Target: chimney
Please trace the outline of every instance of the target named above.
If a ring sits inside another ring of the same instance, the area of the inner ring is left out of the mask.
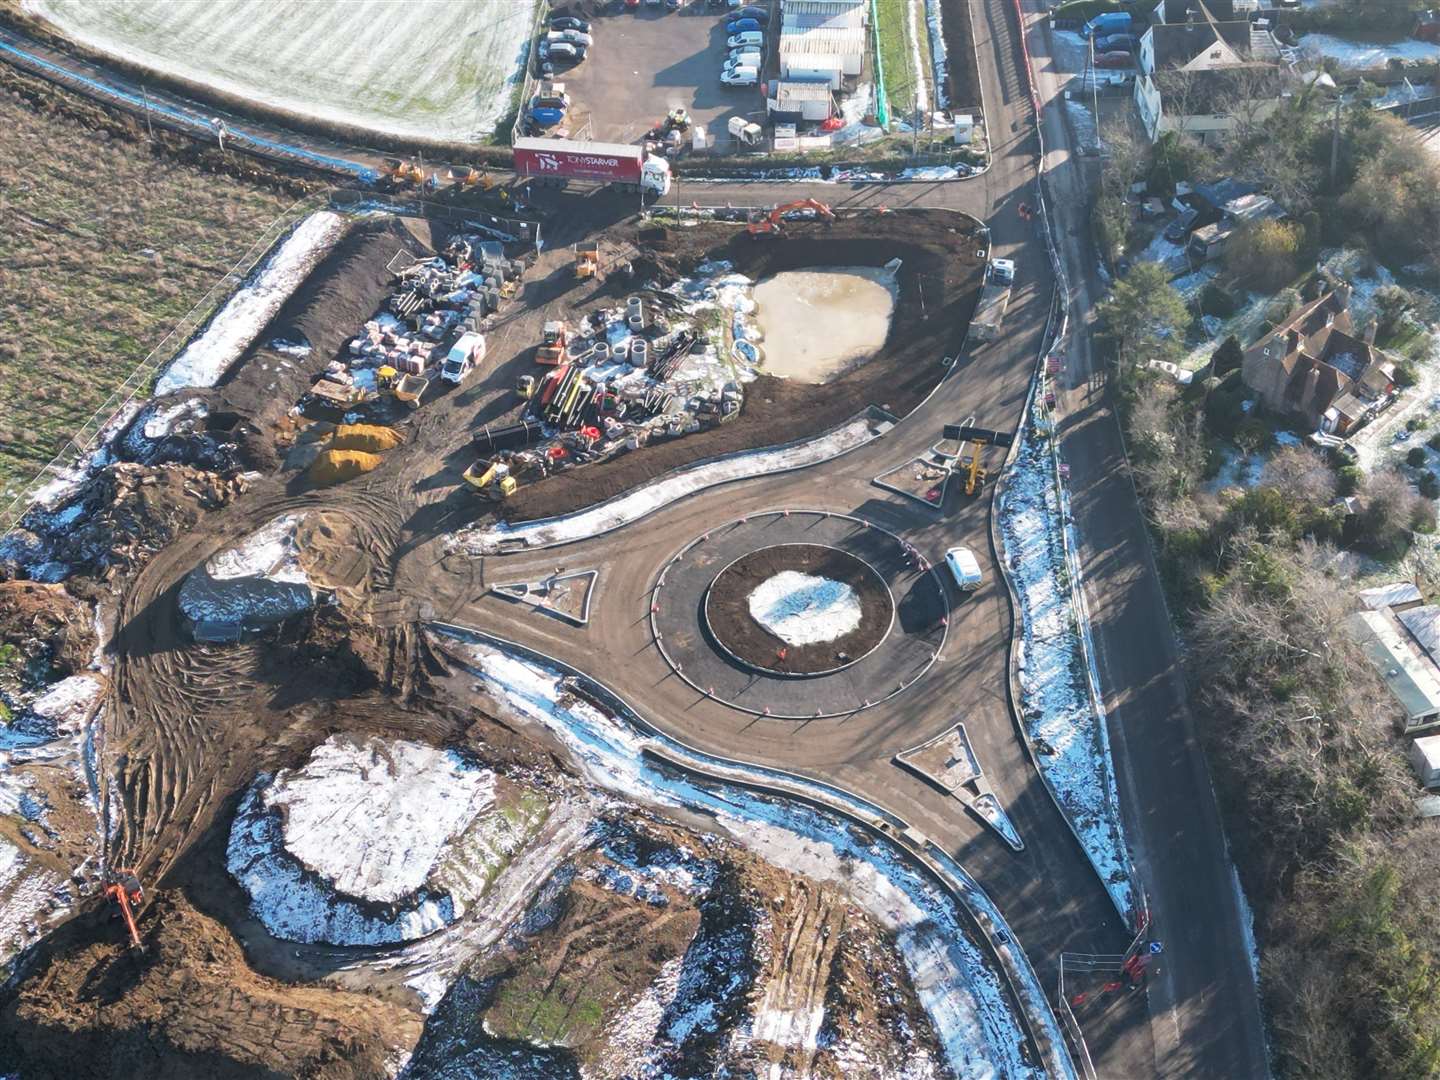
[[[1301,337],[1299,330],[1292,328],[1286,332],[1286,354],[1297,351],[1300,345]]]
[[[1372,315],[1367,321],[1363,333],[1363,339],[1367,345],[1373,346],[1377,335],[1378,327],[1378,319]]]
[[[1348,282],[1341,280],[1336,283],[1333,291],[1337,299],[1339,306],[1339,310],[1347,310],[1352,293],[1352,289]]]

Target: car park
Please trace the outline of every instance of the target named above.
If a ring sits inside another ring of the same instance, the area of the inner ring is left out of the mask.
[[[738,67],[722,71],[720,78],[722,83],[728,86],[755,86],[758,82],[758,69],[751,67]]]
[[[549,21],[550,29],[559,31],[572,30],[588,34],[592,28],[590,23],[584,19],[567,16],[552,16]]]
[[[747,47],[764,48],[764,34],[757,31],[749,31],[730,36],[726,42],[727,49],[734,49]]]

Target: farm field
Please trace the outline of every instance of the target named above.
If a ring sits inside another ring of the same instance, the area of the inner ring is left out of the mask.
[[[97,50],[285,112],[410,137],[460,141],[487,137],[506,113],[523,71],[536,0],[312,0],[302,5],[266,3],[259,0],[215,0],[200,5],[174,0],[27,0],[26,10],[47,20],[71,38]]]
[[[180,166],[153,155],[144,140],[129,143],[66,117],[46,114],[11,94],[0,94],[0,187],[5,193],[6,226],[0,232],[0,359],[0,502],[7,500],[62,447],[68,437],[245,251],[264,228],[295,200],[293,196]]]

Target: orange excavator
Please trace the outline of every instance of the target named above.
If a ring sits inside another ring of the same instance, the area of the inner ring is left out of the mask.
[[[131,942],[131,948],[138,951],[143,949],[134,914],[135,910],[144,900],[143,890],[137,874],[133,870],[121,869],[110,874],[104,888],[105,895],[116,904],[125,922]]]
[[[764,219],[750,223],[746,230],[752,236],[780,234],[783,216],[791,211],[808,209],[814,211],[820,217],[833,224],[836,216],[829,206],[812,198],[806,198],[777,206]]]

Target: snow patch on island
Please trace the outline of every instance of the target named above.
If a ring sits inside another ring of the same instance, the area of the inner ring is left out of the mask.
[[[748,608],[751,615],[764,629],[792,646],[802,646],[836,640],[855,630],[861,622],[862,612],[859,597],[851,587],[843,582],[787,570],[770,577],[751,592],[748,599]]]
[[[296,513],[279,516],[236,546],[216,554],[184,579],[177,601],[183,614],[195,624],[238,625],[251,629],[307,611],[315,604],[315,593],[300,561],[296,533],[307,515]]]

